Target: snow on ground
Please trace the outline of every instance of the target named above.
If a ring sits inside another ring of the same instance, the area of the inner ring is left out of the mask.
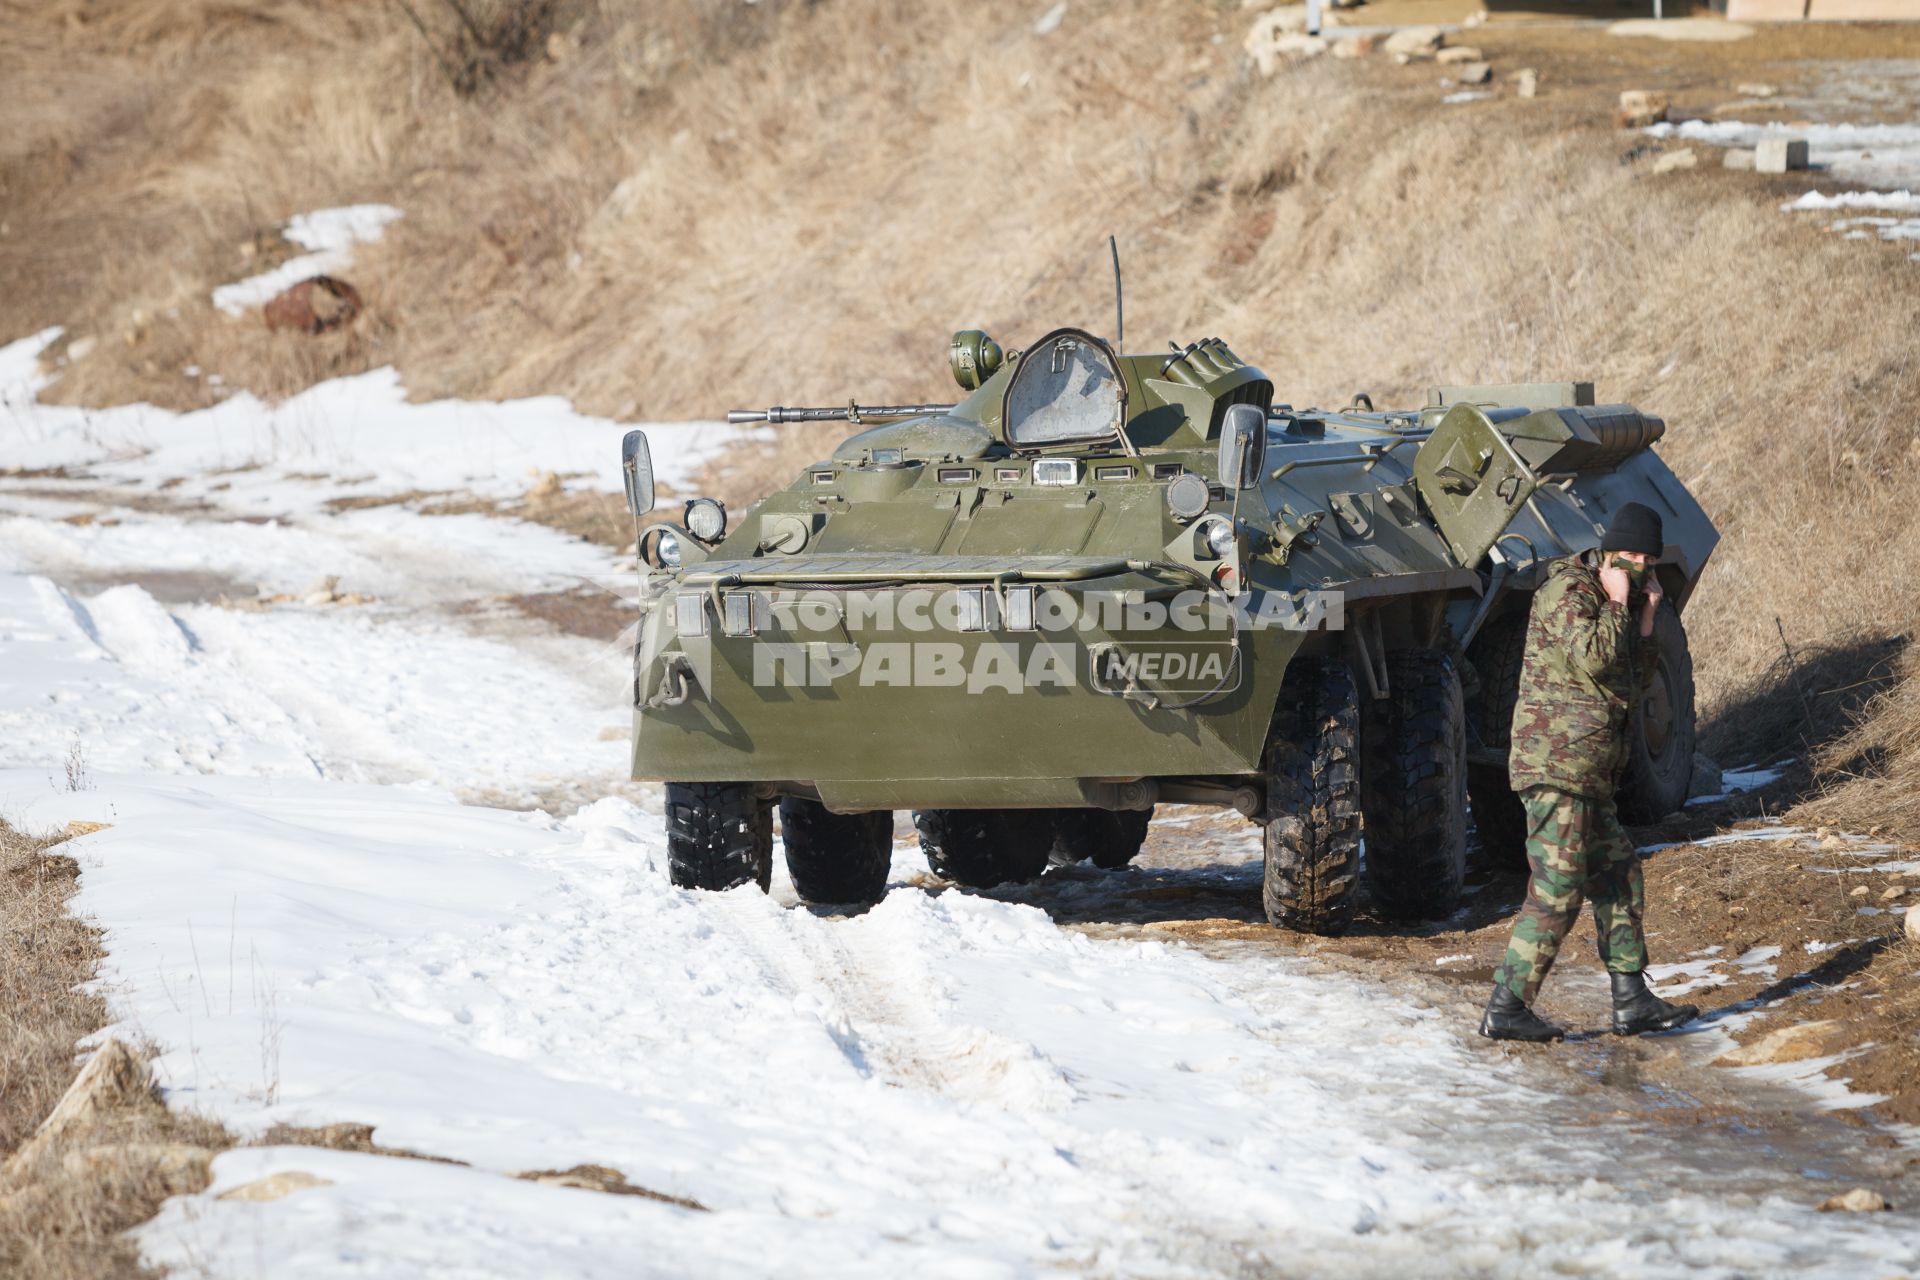
[[[1736,121],[1687,120],[1656,124],[1646,129],[1647,134],[1726,147],[1753,148],[1763,139],[1783,137],[1808,141],[1810,167],[1832,180],[1875,189],[1829,193],[1810,191],[1779,206],[1785,212],[1876,211],[1870,215],[1840,218],[1829,223],[1829,229],[1851,240],[1920,241],[1920,194],[1920,124],[1778,123],[1755,124]],[[1905,217],[1883,216],[1887,212],[1909,214]]]
[[[1726,769],[1721,772],[1722,791],[1690,798],[1685,803],[1688,808],[1721,802],[1735,795],[1757,790],[1779,780],[1784,774],[1789,761],[1770,766],[1748,766]]]
[[[1644,131],[1655,138],[1671,138],[1726,147],[1753,148],[1764,138],[1805,139],[1809,145],[1809,163],[1834,181],[1881,189],[1920,188],[1920,124],[1783,123],[1751,123],[1736,121],[1687,120],[1654,124]]]
[[[380,240],[386,226],[403,216],[401,210],[385,205],[370,204],[319,210],[293,217],[282,230],[283,238],[308,250],[261,274],[215,288],[210,297],[215,306],[230,316],[239,316],[248,309],[262,305],[292,285],[316,275],[338,274],[351,265],[353,245]]]
[[[474,636],[448,623],[369,610],[291,607],[252,613],[204,604],[170,611],[137,584],[116,586],[91,597],[72,594],[38,575],[0,574],[0,645],[4,646],[7,678],[0,682],[0,765],[64,760],[72,749],[93,769],[431,783],[450,788],[513,794],[598,776],[603,785],[622,776],[622,749],[600,740],[601,730],[624,727],[617,698],[625,668],[584,640],[562,650],[572,669],[539,661],[503,639]],[[548,728],[537,753],[530,751],[526,725],[538,721]]]
[[[1910,1215],[1815,1215],[1807,1179],[1738,1127],[1687,1133],[1633,1118],[1643,1087],[1610,1088],[1474,1038],[1467,1020],[1414,994],[1254,946],[1196,949],[1071,932],[1034,904],[929,889],[917,851],[898,849],[886,901],[849,919],[800,909],[778,871],[773,893],[687,894],[668,885],[660,818],[623,796],[624,655],[463,609],[475,599],[607,572],[605,555],[530,524],[423,515],[402,506],[330,515],[322,501],[339,483],[289,477],[288,441],[388,471],[486,485],[519,468],[555,469],[584,436],[611,445],[618,428],[528,406],[404,405],[397,390],[321,388],[306,417],[239,402],[191,416],[136,409],[83,414],[36,405],[16,378],[0,440],[89,479],[1,478],[0,814],[35,829],[81,819],[110,825],[67,846],[84,866],[78,905],[106,930],[105,989],[122,1033],[152,1039],[168,1096],[252,1135],[273,1122],[375,1124],[379,1143],[468,1162],[469,1167],[286,1147],[241,1149],[218,1159],[210,1192],[175,1199],[138,1235],[148,1259],[207,1276],[1016,1276],[1068,1270],[1103,1275],[1877,1274],[1920,1266]],[[376,595],[372,604],[232,608],[195,593],[163,601],[160,571],[278,581],[345,564]],[[616,1166],[633,1184],[701,1202],[711,1213],[504,1177],[584,1163]],[[269,1202],[219,1199],[223,1191],[285,1169],[325,1181]],[[567,778],[582,799],[524,812],[460,803],[456,795],[551,796]],[[178,475],[206,510],[138,510],[158,478]],[[120,523],[58,521],[84,483]],[[371,396],[383,427],[354,429],[357,396]],[[215,480],[209,466],[267,463]]]
[[[242,392],[208,409],[178,414],[143,404],[88,410],[42,403],[36,397],[52,378],[38,371],[39,356],[61,333],[51,329],[0,348],[0,455],[9,469],[83,469],[94,477],[153,485],[178,477],[192,480],[178,497],[218,484],[222,505],[243,513],[277,513],[333,498],[421,490],[458,490],[489,497],[518,497],[544,471],[578,478],[569,482],[613,493],[620,490],[620,439],[632,426],[580,414],[557,395],[496,403],[459,401],[409,402],[397,372],[390,368],[323,382],[271,407]],[[766,434],[713,422],[646,425],[656,477],[667,489],[686,490],[700,465],[734,441]]]
[[[7,808],[30,824],[84,819],[114,824],[74,846],[86,865],[80,907],[109,926],[108,986],[129,1025],[169,1046],[158,1065],[175,1104],[207,1107],[247,1132],[273,1121],[375,1123],[380,1142],[470,1161],[479,1172],[286,1149],[223,1156],[213,1193],[177,1200],[141,1237],[152,1260],[249,1275],[266,1249],[275,1275],[1016,1275],[1058,1266],[1107,1274],[1216,1274],[1265,1265],[1306,1274],[1531,1274],[1546,1266],[1665,1276],[1694,1270],[1844,1275],[1919,1261],[1905,1237],[1740,1185],[1750,1172],[1712,1155],[1681,1168],[1662,1134],[1615,1130],[1598,1142],[1589,1116],[1439,1010],[1263,952],[1237,965],[1153,942],[1099,942],[1060,929],[1037,908],[900,886],[862,918],[821,917],[750,890],[708,897],[668,887],[658,819],[611,799],[564,819],[461,806],[429,791],[306,781],[101,775],[88,792],[53,791],[37,769],[0,773]],[[710,1214],[513,1183],[497,1175],[590,1162],[617,1166],[636,1184],[701,1202]],[[331,1181],[266,1205],[216,1199],[219,1192],[281,1168]]]

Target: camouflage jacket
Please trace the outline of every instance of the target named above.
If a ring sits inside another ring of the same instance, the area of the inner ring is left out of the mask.
[[[1626,606],[1610,602],[1599,580],[1599,554],[1591,552],[1554,561],[1532,604],[1518,697],[1511,725],[1509,769],[1515,791],[1541,784],[1596,798],[1612,797],[1627,758],[1629,715],[1652,673],[1651,639],[1638,636],[1638,623]]]

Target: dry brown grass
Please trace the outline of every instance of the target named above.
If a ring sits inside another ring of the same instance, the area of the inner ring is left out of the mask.
[[[214,1122],[167,1110],[143,1096],[62,1134],[37,1159],[0,1177],[0,1273],[12,1280],[85,1280],[146,1274],[134,1249],[120,1233],[152,1216],[165,1196],[204,1187],[206,1154],[232,1144]],[[77,1042],[106,1025],[106,1008],[98,995],[83,990],[101,957],[98,932],[66,910],[80,870],[73,858],[58,850],[58,838],[31,836],[0,822],[0,1044],[0,1159],[13,1154],[39,1127],[77,1075]]]
[[[79,871],[75,861],[59,852],[53,839],[25,835],[0,822],[0,962],[0,1005],[7,1013],[0,1025],[0,1151],[11,1152],[36,1129],[75,1075],[74,1044],[106,1023],[106,1011],[100,998],[79,988],[91,978],[100,953],[97,933],[65,911]]]
[[[1898,247],[1845,242],[1773,208],[1808,182],[1702,170],[1659,177],[1608,120],[1620,87],[1667,87],[1681,111],[1709,113],[1749,77],[1793,84],[1809,58],[1920,55],[1920,31],[1897,27],[1769,31],[1733,45],[1690,46],[1489,24],[1473,36],[1500,72],[1539,66],[1544,96],[1440,109],[1434,67],[1322,60],[1268,80],[1251,78],[1238,50],[1248,16],[1223,0],[1138,0],[1074,10],[1054,35],[1036,38],[1026,0],[847,0],[729,5],[572,0],[550,10],[554,47],[462,94],[397,9],[374,1],[0,3],[0,76],[10,87],[0,139],[0,276],[17,282],[0,319],[0,341],[57,322],[102,340],[50,393],[75,401],[205,402],[187,363],[272,396],[322,376],[397,361],[416,395],[567,393],[588,410],[620,416],[709,417],[732,405],[948,398],[943,336],[977,323],[1016,343],[1060,322],[1110,327],[1104,235],[1117,232],[1127,261],[1131,345],[1217,333],[1272,372],[1288,400],[1343,403],[1357,389],[1402,402],[1435,381],[1592,377],[1604,398],[1640,403],[1671,422],[1663,452],[1719,522],[1726,539],[1689,614],[1712,747],[1729,764],[1820,745],[1920,611],[1905,565],[1920,551],[1912,405],[1920,395],[1920,292]],[[351,330],[314,340],[217,315],[207,290],[255,269],[278,221],[299,210],[357,200],[389,200],[408,212],[350,273],[369,310]],[[730,458],[715,486],[738,506],[830,448],[826,429]],[[1782,648],[1776,617],[1795,653],[1857,653],[1811,672],[1818,715],[1780,711]],[[1887,731],[1869,773],[1907,754],[1908,736]]]

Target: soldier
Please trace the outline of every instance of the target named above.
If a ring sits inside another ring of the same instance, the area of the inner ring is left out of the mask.
[[[1531,1005],[1577,915],[1583,894],[1592,900],[1600,953],[1611,978],[1614,1033],[1628,1035],[1675,1027],[1698,1015],[1696,1007],[1672,1005],[1649,992],[1645,982],[1644,883],[1636,850],[1618,821],[1614,796],[1627,755],[1631,707],[1645,694],[1655,666],[1651,637],[1662,590],[1650,567],[1664,548],[1661,517],[1647,506],[1629,502],[1616,512],[1597,551],[1556,560],[1533,601],[1511,737],[1510,776],[1527,812],[1530,883],[1479,1032],[1488,1038],[1539,1041],[1563,1038],[1565,1031],[1534,1014]]]

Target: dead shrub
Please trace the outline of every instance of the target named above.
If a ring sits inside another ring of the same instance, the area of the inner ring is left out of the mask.
[[[210,1155],[232,1144],[219,1125],[196,1116],[169,1111],[147,1098],[135,1097],[59,1132],[31,1157],[0,1175],[0,1272],[13,1280],[82,1280],[147,1274],[123,1231],[151,1217],[165,1196],[202,1189]],[[66,910],[80,870],[77,861],[58,846],[62,837],[28,835],[0,821],[0,1026],[0,1157],[13,1156],[40,1127],[78,1074],[77,1043],[106,1025],[107,1011],[99,995],[81,989],[93,976],[101,954],[97,930]]]

